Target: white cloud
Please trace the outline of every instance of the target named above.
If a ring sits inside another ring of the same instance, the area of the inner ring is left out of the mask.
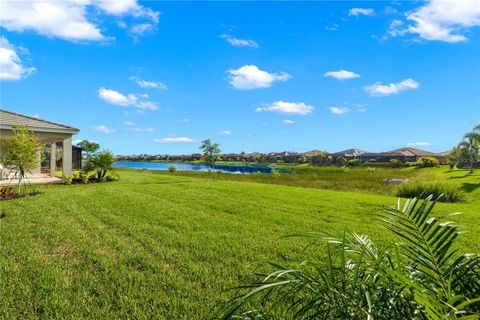
[[[134,106],[141,109],[157,110],[159,107],[154,103],[150,101],[145,100],[141,100],[149,97],[146,94],[142,95],[129,94],[125,95],[115,90],[109,89],[103,87],[98,90],[98,96],[104,101],[110,104],[123,106],[127,107],[130,106]]]
[[[330,77],[334,78],[338,80],[343,80],[356,78],[360,77],[360,75],[354,72],[341,69],[342,70],[334,71],[329,71],[324,74],[324,77]]]
[[[95,131],[100,133],[107,134],[111,134],[116,132],[116,129],[112,129],[107,127],[103,125],[96,125],[98,126],[94,126]]]
[[[197,140],[192,138],[184,137],[166,137],[168,138],[159,139],[155,139],[153,140],[157,143],[193,143],[197,142]]]
[[[290,80],[291,76],[285,72],[271,73],[261,70],[257,66],[253,65],[246,65],[234,70],[230,70],[226,71],[230,74],[230,83],[235,89],[242,90],[248,90],[260,88],[266,88],[271,86],[276,81],[285,81]]]
[[[330,107],[329,109],[331,113],[339,115],[345,114],[350,112],[351,110],[349,108],[345,107]]]
[[[375,97],[379,97],[391,95],[400,93],[401,91],[414,90],[418,89],[419,83],[412,79],[406,79],[402,81],[397,83],[391,83],[387,85],[382,84],[379,82],[364,88],[371,96]]]
[[[282,119],[282,123],[287,125],[291,125],[296,123],[295,121],[287,119],[283,120]]]
[[[364,15],[368,16],[373,14],[374,13],[374,9],[370,8],[353,8],[349,10],[349,16],[355,16]]]
[[[480,5],[478,0],[430,0],[428,3],[413,11],[407,12],[406,19],[414,23],[406,28],[406,32],[417,34],[422,38],[426,40],[435,40],[448,42],[452,43],[466,41],[467,39],[463,32],[470,27],[480,26]]]
[[[227,34],[223,34],[220,36],[223,40],[224,39],[233,46],[242,47],[252,47],[257,48],[259,47],[258,43],[252,40],[246,39],[239,39],[231,36]]]
[[[190,123],[191,121],[190,119],[186,118],[184,119],[178,120],[177,123],[183,124]]]
[[[69,0],[65,1],[47,0],[34,0],[32,1],[2,1],[2,13],[0,16],[0,25],[10,31],[16,31],[20,32],[33,31],[46,36],[60,38],[71,41],[101,41],[110,39],[102,33],[101,28],[96,23],[101,19],[90,19],[91,16],[90,12],[99,10],[108,15],[121,16],[129,15],[137,19],[141,18],[146,19],[151,24],[156,26],[158,22],[158,13],[139,5],[135,0],[125,0],[121,1],[105,0],[92,1],[88,0]]]
[[[22,61],[18,55],[14,46],[11,45],[8,40],[4,37],[0,37],[0,80],[18,80],[22,78],[27,77],[35,71],[37,70],[32,67],[25,67]]]
[[[154,130],[154,128],[141,128],[135,127],[131,127],[126,130],[128,130],[134,132],[153,132]]]
[[[432,144],[428,142],[411,142],[406,145],[411,146],[429,146]]]
[[[167,87],[164,83],[144,80],[134,76],[132,76],[128,78],[133,81],[139,86],[143,88],[155,88],[165,90],[167,89]]]
[[[284,114],[299,115],[307,115],[311,113],[314,109],[314,107],[306,104],[302,102],[293,102],[277,101],[270,104],[266,104],[264,107],[260,107],[255,110],[257,112],[276,112]]]
[[[127,120],[123,122],[124,124],[128,126],[132,126],[136,124],[135,123]]]
[[[219,133],[224,136],[228,136],[232,134],[231,132],[227,130],[224,130]]]

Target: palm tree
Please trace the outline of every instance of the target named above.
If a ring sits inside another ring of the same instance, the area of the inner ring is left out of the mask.
[[[460,148],[464,151],[468,159],[469,164],[470,168],[470,173],[473,173],[473,169],[474,163],[478,158],[479,154],[480,136],[480,124],[475,126],[472,131],[465,134],[464,136],[464,140],[459,143],[458,146]]]
[[[238,293],[219,313],[216,318],[223,319],[435,319],[478,319],[480,312],[480,256],[460,254],[453,243],[461,233],[460,226],[443,220],[452,215],[437,218],[430,216],[435,204],[431,196],[421,202],[416,199],[409,200],[402,206],[399,200],[396,208],[387,209],[380,216],[382,226],[398,238],[399,242],[385,250],[376,246],[367,236],[349,233],[339,238],[313,233],[303,235],[313,238],[316,244],[324,244],[326,254],[318,257],[311,256],[295,268],[285,267],[271,262],[274,272],[255,275],[252,279],[240,288]]]

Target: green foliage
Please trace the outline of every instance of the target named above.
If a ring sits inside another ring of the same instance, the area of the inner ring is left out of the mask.
[[[440,197],[438,200],[440,202],[448,202],[452,203],[465,201],[465,196],[463,192],[456,186],[451,184],[438,182],[434,183],[422,182],[415,182],[411,183],[406,183],[399,186],[396,195],[399,197],[409,198],[414,197],[425,199],[428,195],[432,195],[437,198]],[[441,197],[439,196],[444,195]]]
[[[440,165],[439,161],[437,158],[429,156],[424,156],[426,157],[421,157],[418,161],[418,162],[417,166],[422,168],[429,167],[436,167]]]
[[[98,152],[90,156],[88,162],[84,168],[86,172],[90,171],[94,171],[97,173],[97,177],[98,181],[104,180],[108,172],[113,173],[113,167],[114,161],[113,154],[108,150],[103,150],[100,152]]]
[[[256,274],[238,289],[238,294],[219,312],[218,319],[406,319],[457,319],[462,318],[477,319],[480,315],[480,256],[461,254],[452,248],[459,233],[459,225],[442,221],[450,215],[439,218],[430,217],[435,203],[430,195],[421,205],[416,199],[408,200],[402,208],[399,200],[397,208],[388,209],[380,215],[381,225],[401,241],[388,249],[377,247],[369,237],[352,232],[338,238],[319,233],[301,235],[314,239],[314,244],[322,244],[326,249],[328,257],[324,260],[310,256],[294,269],[275,263],[269,263],[274,272]]]
[[[169,172],[171,173],[175,173],[177,171],[177,167],[174,165],[170,165],[168,168]]]
[[[362,163],[362,161],[358,159],[352,159],[347,161],[347,165],[353,167],[360,166]]]
[[[396,159],[391,159],[390,158],[389,163],[392,168],[399,168],[403,167],[403,163],[400,160]]]
[[[100,145],[97,143],[86,140],[82,140],[81,142],[77,143],[77,147],[78,146],[82,149],[82,153],[84,154],[87,159],[91,157],[94,154],[100,149]]]
[[[18,178],[18,192],[21,193],[21,184],[27,173],[31,172],[34,169],[40,164],[38,156],[38,153],[41,149],[41,145],[34,133],[30,132],[26,126],[15,126],[13,129],[13,137],[2,140],[1,149],[1,163],[15,173]]]
[[[63,180],[66,185],[71,185],[73,180],[73,175],[69,175],[63,174]]]
[[[345,157],[341,156],[339,158],[338,156],[335,160],[335,163],[340,166],[344,166],[347,162],[347,159]]]
[[[219,159],[221,151],[218,143],[212,143],[210,139],[205,139],[207,140],[203,140],[201,145],[200,148],[202,150],[203,154],[203,159],[206,163],[213,164]]]
[[[89,172],[81,171],[79,177],[83,184],[84,182],[84,184],[88,183],[88,182],[90,178],[90,174]]]

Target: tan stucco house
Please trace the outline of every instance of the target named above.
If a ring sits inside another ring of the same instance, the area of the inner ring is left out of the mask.
[[[56,149],[57,143],[61,142],[63,146],[62,167],[63,174],[72,174],[72,136],[79,133],[79,129],[74,128],[66,125],[53,122],[1,109],[0,110],[0,140],[13,136],[13,132],[12,128],[17,125],[24,125],[28,127],[28,129],[36,134],[39,140],[50,148],[49,171],[50,175],[54,176],[56,169]],[[41,174],[41,154],[39,153],[38,167],[34,170],[33,174]]]

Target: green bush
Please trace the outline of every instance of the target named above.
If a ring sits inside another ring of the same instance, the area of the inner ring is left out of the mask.
[[[418,161],[418,165],[416,166],[424,168],[427,167],[435,167],[440,165],[439,161],[437,158],[428,156],[426,157],[421,157]]]
[[[350,166],[355,167],[361,165],[362,162],[358,159],[352,159],[347,161],[347,165]]]
[[[391,159],[390,161],[389,159],[389,164],[390,164],[392,168],[399,168],[404,166],[404,165],[400,160],[396,159]]]
[[[168,168],[169,172],[174,173],[177,171],[177,167],[174,165],[170,165]]]
[[[409,183],[403,184],[399,186],[397,191],[396,196],[401,197],[409,198],[414,197],[421,198],[425,198],[429,195],[433,195],[434,197],[438,197],[443,194],[443,196],[437,201],[442,202],[448,202],[452,203],[466,201],[463,192],[457,187],[451,184],[445,183],[425,183],[415,182],[413,183]]]
[[[73,175],[68,175],[64,174],[63,177],[64,183],[68,185],[72,184],[73,179]]]
[[[403,205],[399,202],[396,207],[385,210],[380,216],[381,226],[398,238],[391,246],[377,246],[368,236],[346,231],[341,237],[333,237],[324,233],[310,233],[299,235],[312,239],[309,254],[294,267],[274,262],[269,263],[267,271],[255,273],[239,286],[235,296],[216,314],[215,319],[389,319],[393,320],[414,319],[478,319],[480,312],[480,256],[476,254],[467,254],[455,249],[455,241],[461,233],[461,226],[444,220],[452,215],[437,218],[430,216],[435,204],[430,196],[422,203],[416,199],[409,200]],[[319,250],[316,246],[320,246],[325,250]]]

